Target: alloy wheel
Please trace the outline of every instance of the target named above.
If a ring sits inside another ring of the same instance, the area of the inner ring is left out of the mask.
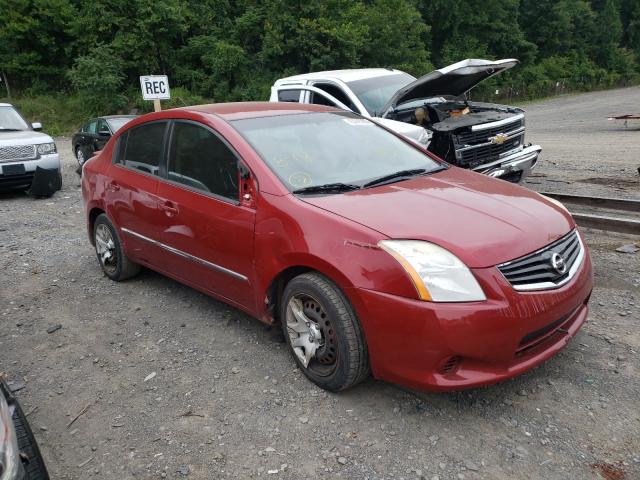
[[[107,226],[101,223],[96,226],[95,235],[95,239],[96,251],[100,262],[103,269],[110,275],[114,274],[117,268],[117,254],[115,244],[111,230]]]

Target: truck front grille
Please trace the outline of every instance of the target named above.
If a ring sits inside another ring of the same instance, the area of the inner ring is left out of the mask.
[[[514,122],[504,125],[487,129],[485,130],[461,132],[458,136],[458,142],[462,145],[473,145],[487,142],[489,138],[501,133],[503,133],[515,130],[523,126],[523,119],[519,119]]]
[[[524,119],[523,115],[514,116],[513,121],[505,121],[493,122],[499,125],[485,124],[477,125],[455,135],[456,156],[459,166],[474,169],[483,165],[499,161],[501,156],[524,145]],[[502,144],[495,140],[498,135],[503,135],[507,137],[502,139]]]
[[[501,145],[493,144],[478,146],[477,148],[461,151],[461,157],[459,160],[464,166],[472,169],[482,165],[499,159],[499,156],[522,145],[522,136],[517,137],[506,141]]]
[[[568,282],[575,274],[584,256],[584,247],[576,230],[575,230],[542,249],[525,256],[497,266],[502,274],[516,290],[539,290],[556,288]],[[558,256],[562,259],[565,269],[558,269]]]
[[[25,145],[21,146],[14,146],[0,147],[0,162],[4,162],[24,160],[32,160],[37,158],[36,149],[34,145]]]

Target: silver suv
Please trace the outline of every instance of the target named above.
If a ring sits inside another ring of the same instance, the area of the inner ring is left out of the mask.
[[[50,182],[52,185],[51,192],[61,189],[61,168],[60,161],[56,146],[52,137],[39,131],[43,126],[39,123],[29,124],[11,104],[0,103],[0,190],[8,189],[31,188],[33,181],[39,166],[44,171],[42,176],[54,179]]]

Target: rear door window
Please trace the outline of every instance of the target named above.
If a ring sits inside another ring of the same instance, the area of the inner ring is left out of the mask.
[[[168,174],[168,179],[175,182],[203,192],[235,201],[239,200],[238,173],[238,159],[234,153],[221,138],[210,130],[195,123],[177,121],[174,125],[169,151]]]
[[[287,90],[283,91],[278,91],[278,102],[288,102],[299,103],[300,99],[301,90]]]
[[[120,138],[118,161],[125,166],[132,169],[155,175],[159,175],[160,166],[163,154],[164,138],[167,126],[167,122],[162,121],[142,125],[133,128]]]

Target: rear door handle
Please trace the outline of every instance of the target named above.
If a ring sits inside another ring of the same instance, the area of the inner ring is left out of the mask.
[[[166,201],[168,202],[159,203],[159,208],[163,211],[169,216],[173,216],[178,214],[179,210],[177,206],[171,202]]]
[[[115,182],[113,181],[108,184],[107,185],[107,190],[114,192],[116,192],[120,190],[120,186]]]

